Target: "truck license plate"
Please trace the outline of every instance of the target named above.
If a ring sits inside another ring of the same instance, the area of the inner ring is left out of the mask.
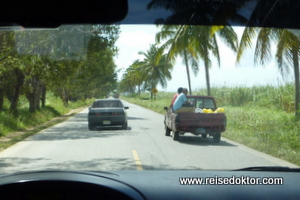
[[[197,130],[197,133],[206,133],[206,130],[203,128],[197,128],[196,132]]]
[[[104,120],[103,123],[104,125],[108,125],[111,124],[111,121],[107,120]]]

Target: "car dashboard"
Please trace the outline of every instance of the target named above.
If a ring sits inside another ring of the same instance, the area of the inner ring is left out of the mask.
[[[125,171],[103,172],[58,171],[40,171],[28,172],[5,175],[0,177],[0,199],[134,199],[138,200],[143,199],[300,199],[300,174],[296,172],[273,172],[251,171],[188,171],[174,170],[172,171]],[[240,182],[230,182],[221,184],[217,182],[213,184],[185,184],[179,181],[181,178],[210,178],[215,179],[223,177],[233,178],[246,177],[258,178],[267,177],[271,178],[278,177],[282,178],[283,182],[278,185],[265,185]]]

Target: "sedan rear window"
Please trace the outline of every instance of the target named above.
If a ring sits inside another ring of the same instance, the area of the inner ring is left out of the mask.
[[[121,102],[117,101],[97,101],[95,102],[94,102],[92,107],[94,108],[98,108],[111,107],[116,107],[120,108],[123,107]]]

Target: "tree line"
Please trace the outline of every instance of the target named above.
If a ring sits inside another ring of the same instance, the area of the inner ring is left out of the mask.
[[[87,98],[104,96],[117,87],[117,81],[116,66],[113,59],[118,50],[115,43],[119,36],[120,30],[119,25],[66,25],[54,30],[22,30],[4,31],[0,32],[0,113],[4,108],[4,100],[7,99],[10,105],[9,110],[16,111],[18,106],[18,102],[21,95],[25,95],[29,103],[29,108],[30,112],[34,112],[41,107],[45,106],[46,102],[46,92],[50,91],[61,98],[66,106],[70,100],[74,101]]]

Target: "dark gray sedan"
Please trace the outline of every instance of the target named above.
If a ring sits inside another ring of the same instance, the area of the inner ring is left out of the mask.
[[[125,110],[129,108],[124,106],[120,99],[99,99],[94,101],[91,107],[89,107],[88,120],[88,126],[89,130],[92,130],[98,126],[121,126],[123,130],[127,129],[127,118]]]

